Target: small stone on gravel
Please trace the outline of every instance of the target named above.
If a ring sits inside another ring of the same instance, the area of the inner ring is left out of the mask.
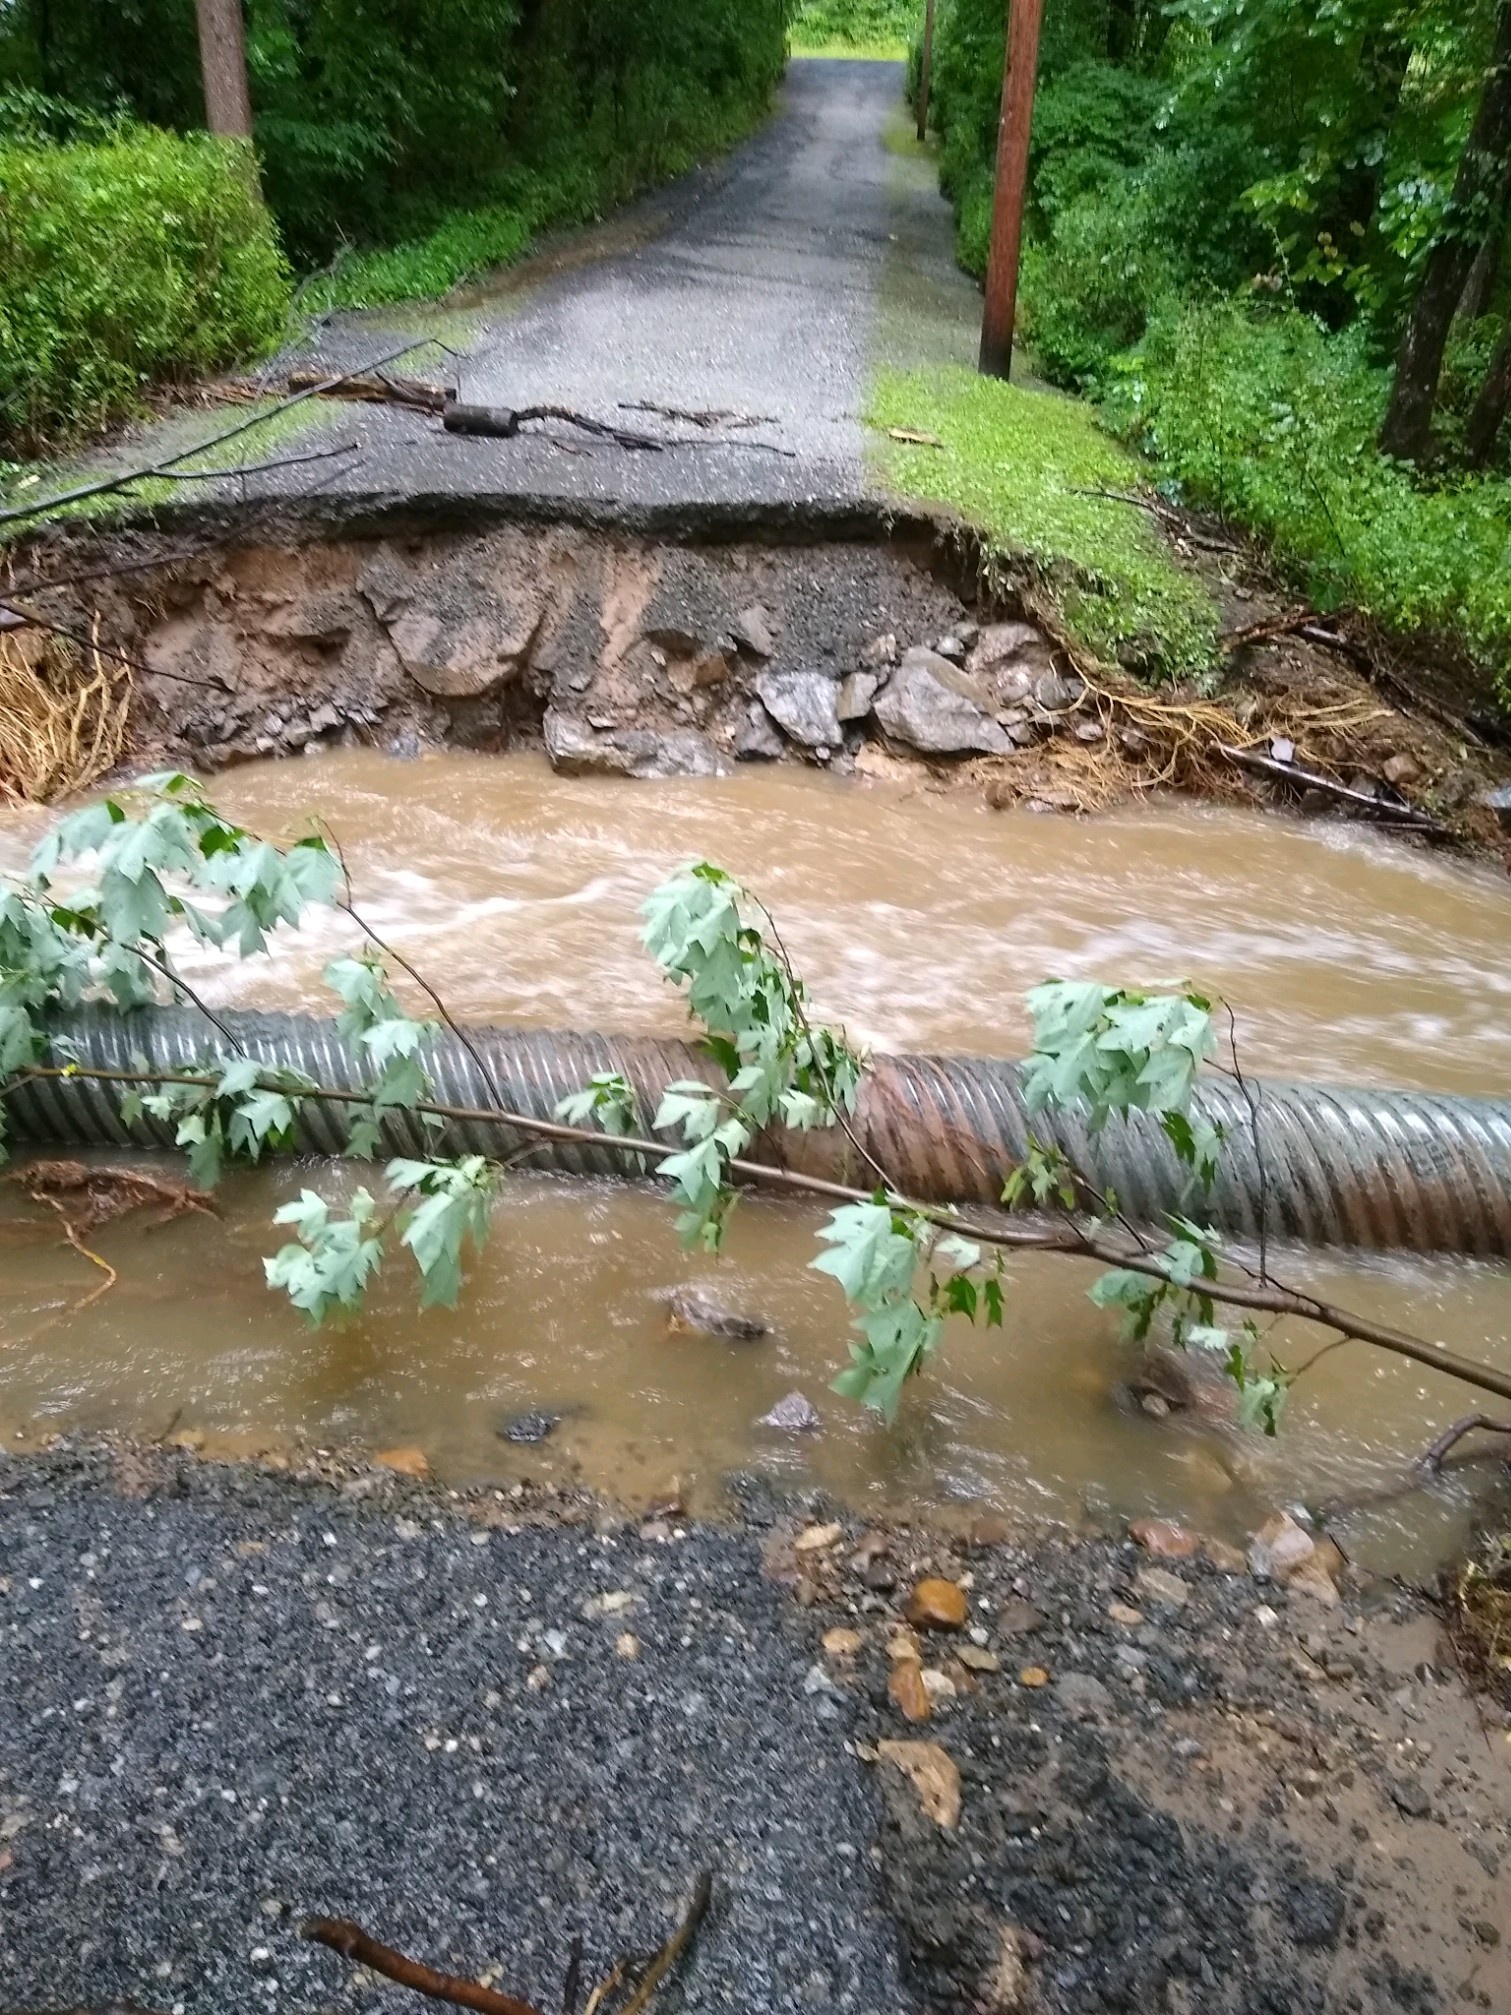
[[[1190,1586],[1182,1579],[1160,1568],[1140,1568],[1134,1579],[1139,1592],[1150,1600],[1175,1608],[1183,1607],[1190,1599]]]
[[[967,1614],[966,1592],[957,1584],[938,1577],[926,1577],[917,1583],[910,1594],[905,1610],[907,1621],[916,1627],[933,1630],[954,1630],[964,1626]]]

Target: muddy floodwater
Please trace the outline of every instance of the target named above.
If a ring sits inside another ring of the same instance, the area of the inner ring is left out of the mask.
[[[107,1226],[94,1240],[120,1281],[82,1310],[98,1276],[19,1198],[0,1201],[0,1427],[27,1440],[69,1425],[204,1436],[209,1447],[251,1452],[309,1445],[419,1446],[443,1477],[575,1476],[641,1503],[679,1487],[691,1505],[711,1503],[728,1473],[755,1468],[882,1510],[955,1502],[1068,1518],[1158,1508],[1234,1533],[1276,1501],[1377,1489],[1473,1398],[1439,1378],[1353,1345],[1329,1353],[1299,1386],[1280,1442],[1129,1410],[1119,1390],[1132,1362],[1112,1320],[1084,1299],[1091,1270],[1043,1258],[1015,1262],[1006,1333],[982,1335],[957,1322],[892,1432],[826,1391],[845,1350],[846,1315],[833,1284],[805,1273],[814,1214],[765,1199],[741,1203],[725,1259],[702,1263],[680,1253],[665,1203],[633,1188],[516,1174],[457,1310],[418,1313],[406,1268],[392,1260],[360,1321],[316,1333],[261,1283],[272,1209],[304,1183],[333,1195],[358,1179],[348,1167],[287,1164],[230,1179],[221,1220]],[[723,781],[563,780],[535,758],[438,755],[412,763],[352,752],[235,770],[214,786],[229,813],[273,835],[320,815],[346,849],[361,908],[469,1020],[676,1033],[682,1012],[637,944],[636,905],[672,866],[701,855],[734,870],[769,903],[820,1012],[874,1047],[1018,1053],[1028,1034],[1022,993],[1048,973],[1156,985],[1191,979],[1233,1006],[1245,1065],[1274,1075],[1472,1091],[1511,1088],[1511,893],[1503,877],[1352,829],[1170,805],[1088,821],[989,811],[967,798],[748,768]],[[1511,1364],[1511,1271],[1473,1261],[1286,1254],[1286,1275],[1476,1356]],[[213,1002],[288,1007],[320,1004],[319,968],[348,935],[329,919],[241,969],[186,951],[185,969]],[[1473,1468],[1439,1489],[1356,1517],[1360,1546],[1405,1562],[1450,1537],[1475,1480]],[[735,1342],[670,1330],[655,1290],[694,1277],[773,1324],[764,1342]],[[823,1413],[823,1432],[795,1438],[757,1424],[794,1387]],[[12,814],[0,831],[0,866],[20,862],[40,821]],[[508,1441],[499,1431],[529,1413],[558,1420],[542,1442]],[[1273,1333],[1280,1355],[1298,1363],[1321,1339],[1299,1327]]]

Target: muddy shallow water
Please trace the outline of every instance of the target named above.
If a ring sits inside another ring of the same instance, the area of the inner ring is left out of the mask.
[[[1158,1506],[1234,1532],[1278,1497],[1318,1497],[1382,1482],[1469,1401],[1444,1381],[1350,1345],[1327,1356],[1299,1389],[1280,1443],[1125,1412],[1117,1398],[1130,1362],[1109,1318],[1083,1298],[1090,1272],[1045,1258],[1018,1262],[1006,1336],[980,1337],[959,1324],[891,1434],[824,1390],[844,1354],[845,1318],[836,1290],[806,1274],[812,1215],[768,1200],[742,1203],[726,1259],[710,1267],[680,1254],[665,1205],[635,1190],[518,1175],[457,1312],[416,1313],[410,1279],[394,1261],[360,1322],[316,1335],[260,1283],[271,1208],[305,1181],[333,1192],[351,1170],[283,1167],[233,1178],[222,1223],[107,1227],[95,1242],[122,1274],[114,1290],[76,1314],[89,1269],[19,1202],[0,1214],[0,1424],[25,1436],[68,1423],[193,1433],[248,1450],[304,1441],[420,1445],[442,1475],[575,1474],[641,1501],[681,1488],[707,1503],[728,1471],[757,1464],[877,1507],[956,1499],[1057,1516]],[[363,910],[471,1019],[669,1033],[682,1017],[636,942],[635,905],[671,866],[700,853],[741,874],[772,907],[820,1011],[876,1046],[1016,1053],[1027,1035],[1021,993],[1047,972],[1153,983],[1193,979],[1232,1003],[1246,1065],[1275,1074],[1478,1091],[1511,1086],[1511,894],[1502,878],[1354,831],[1171,806],[1084,822],[987,811],[961,798],[854,785],[787,770],[660,784],[562,780],[537,759],[440,755],[410,765],[359,752],[237,770],[215,792],[232,814],[272,833],[317,810],[345,846]],[[1477,1263],[1296,1255],[1289,1274],[1471,1353],[1511,1362],[1511,1272]],[[237,972],[185,961],[211,998],[248,1005],[310,1005],[340,931],[327,926],[287,939],[273,960]],[[696,1275],[773,1321],[775,1337],[750,1345],[670,1332],[653,1289]],[[1434,1544],[1462,1510],[1463,1482],[1362,1521],[1361,1538],[1393,1556]],[[824,1432],[794,1440],[754,1423],[793,1386],[820,1406]],[[532,1410],[563,1416],[548,1441],[523,1448],[497,1436],[509,1417]],[[35,820],[0,828],[0,864],[18,860]],[[1296,1360],[1316,1342],[1299,1331],[1276,1340]]]

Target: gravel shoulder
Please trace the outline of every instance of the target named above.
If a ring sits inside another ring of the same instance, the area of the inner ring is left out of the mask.
[[[584,1938],[587,1976],[667,1935],[701,1868],[715,1869],[717,1905],[662,2006],[684,2009],[1022,2011],[1069,2015],[1130,2008],[1242,2015],[1511,2005],[1505,1942],[1511,1767],[1504,1718],[1465,1695],[1425,1608],[1401,1590],[1345,1575],[1337,1608],[1195,1559],[1157,1564],[1128,1541],[990,1530],[875,1534],[749,1494],[729,1526],[631,1522],[591,1502],[446,1494],[379,1472],[289,1474],[198,1464],[181,1452],[65,1448],[0,1462],[0,2007],[96,2007],[121,1996],[165,2012],[400,2007],[391,1989],[296,1937],[306,1912],[351,1916],[388,1943],[557,2008],[572,1935]],[[924,1726],[903,1717],[894,1678],[904,1603],[931,1572],[964,1594],[965,1627],[913,1634],[934,1707]],[[911,1753],[879,1747],[933,1743],[958,1775],[959,1822],[930,1818]]]

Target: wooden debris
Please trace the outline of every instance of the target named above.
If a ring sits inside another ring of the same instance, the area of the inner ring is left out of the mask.
[[[889,438],[902,444],[942,449],[946,445],[941,438],[931,433],[902,427],[889,427],[888,432]]]
[[[1359,809],[1381,822],[1417,830],[1435,838],[1447,840],[1453,836],[1439,822],[1403,801],[1398,802],[1353,789],[1321,773],[1258,751],[1218,742],[1213,745],[1227,759],[1236,764],[1285,781],[1304,789],[1319,790]]]
[[[527,423],[555,419],[626,449],[661,453],[667,444],[653,437],[613,426],[559,405],[537,405],[518,409],[461,403],[453,400],[446,403],[442,416],[444,429],[451,434],[506,439],[516,438]]]
[[[209,1194],[180,1183],[169,1182],[132,1169],[68,1160],[33,1160],[6,1177],[36,1201],[47,1203],[64,1213],[74,1232],[80,1236],[134,1209],[155,1205],[162,1208],[161,1224],[196,1211],[218,1216],[218,1206]]]
[[[541,2015],[531,2004],[468,1979],[442,1973],[377,1942],[352,1921],[312,1917],[299,1926],[302,1938],[324,1944],[350,1960],[430,1998],[475,2010],[478,2015]]]
[[[643,2015],[664,1978],[669,1974],[690,1946],[710,1906],[712,1898],[712,1875],[705,1870],[698,1878],[690,1904],[680,1924],[652,1958],[635,1990],[618,2015]]]
[[[320,395],[346,401],[392,404],[418,411],[439,414],[455,396],[455,389],[408,377],[390,376],[376,372],[355,375],[326,391],[324,378],[317,371],[290,371],[286,385],[289,392],[315,391]]]

